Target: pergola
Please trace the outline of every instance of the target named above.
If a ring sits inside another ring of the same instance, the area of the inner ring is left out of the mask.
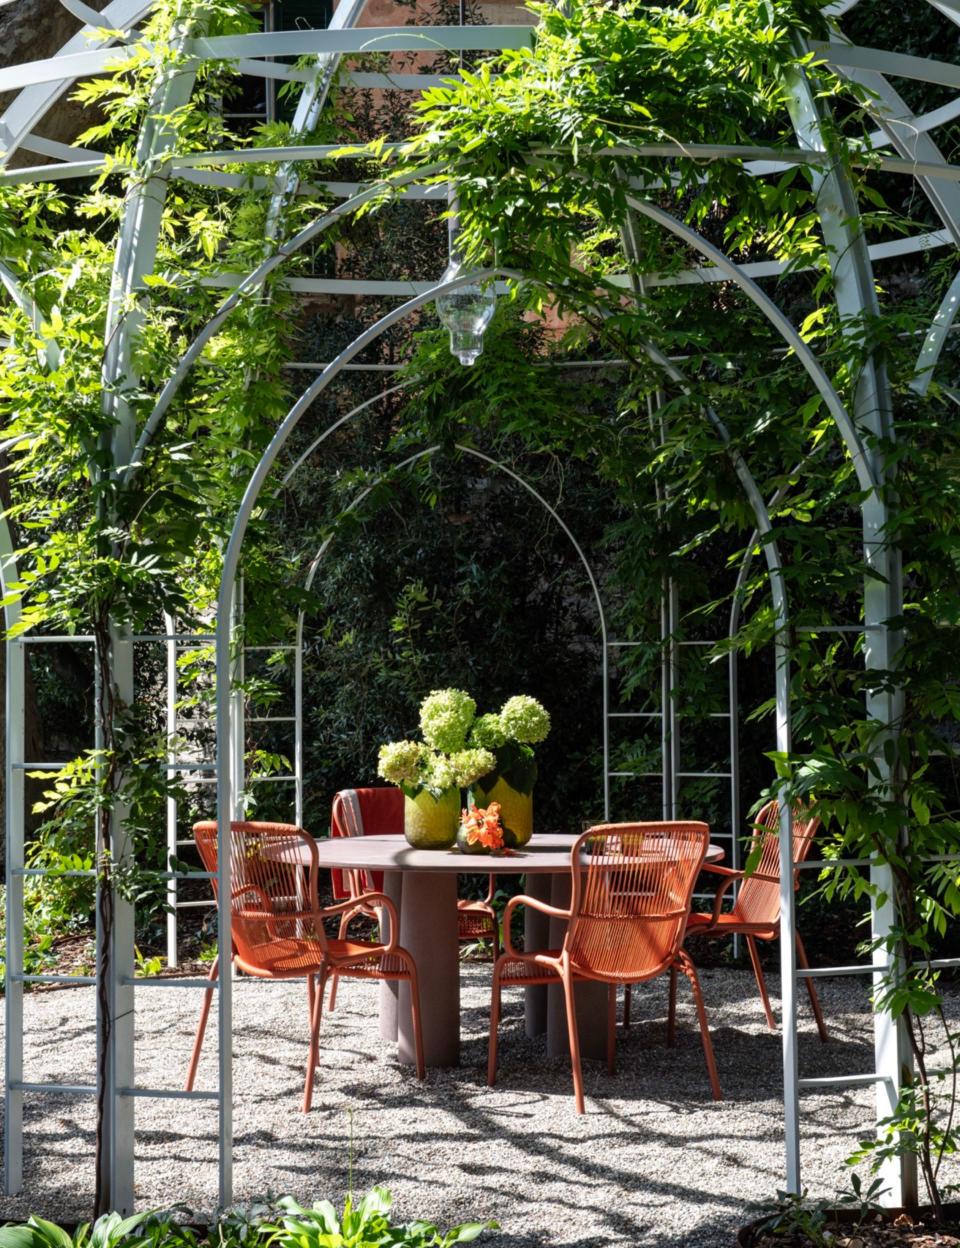
[[[830,5],[835,35],[810,49],[871,93],[880,170],[914,179],[940,219],[941,229],[873,247],[864,233],[855,196],[842,167],[819,167],[825,148],[822,105],[802,74],[790,83],[795,149],[669,144],[643,150],[651,157],[745,162],[758,179],[796,164],[814,166],[823,239],[832,267],[839,313],[847,323],[878,312],[872,261],[885,256],[960,245],[959,167],[947,163],[936,144],[935,130],[960,115],[960,69],[948,63],[850,45],[842,34],[842,20],[857,0]],[[160,122],[144,127],[136,160],[149,175],[131,187],[117,245],[106,327],[105,392],[133,373],[138,317],[131,298],[153,270],[165,195],[179,178],[227,188],[240,180],[219,168],[252,160],[272,164],[269,256],[228,294],[157,394],[149,417],[140,427],[124,401],[113,397],[117,427],[111,451],[118,475],[133,474],[180,388],[221,326],[283,261],[380,193],[380,187],[321,182],[339,202],[292,237],[284,235],[284,208],[299,188],[294,162],[327,159],[334,148],[310,144],[178,154],[172,133]],[[864,579],[861,624],[837,623],[837,631],[862,633],[865,668],[888,672],[898,646],[903,590],[899,554],[883,537],[888,522],[887,467],[873,445],[894,436],[890,383],[881,366],[868,359],[852,407],[845,405],[824,365],[760,282],[778,271],[773,263],[741,264],[636,190],[628,195],[630,211],[657,224],[703,258],[697,279],[733,284],[754,304],[791,349],[837,425],[862,493]],[[493,269],[433,283],[361,283],[361,294],[409,296],[325,365],[292,406],[249,479],[225,554],[216,619],[209,637],[177,634],[118,637],[111,655],[111,677],[121,698],[133,696],[134,644],[148,642],[167,646],[215,642],[217,690],[215,778],[218,816],[224,846],[244,787],[244,715],[236,658],[241,613],[238,574],[247,525],[284,446],[311,405],[362,351],[393,326],[442,295],[478,281],[522,280],[523,274]],[[327,29],[204,38],[202,5],[182,23],[180,50],[191,69],[160,80],[154,114],[162,118],[191,97],[197,67],[209,61],[232,61],[246,75],[300,84],[293,133],[309,131],[320,114],[341,58],[368,51],[422,51],[423,27],[363,27],[364,0],[342,0]],[[112,1207],[127,1211],[133,1206],[135,1109],[138,1097],[216,1100],[220,1111],[220,1203],[232,1196],[231,978],[224,974],[218,988],[219,1081],[215,1091],[189,1092],[135,1086],[133,1054],[135,992],[206,989],[206,980],[134,976],[134,908],[118,897],[110,953],[107,1127],[103,1153]],[[0,121],[5,166],[0,184],[87,178],[107,166],[104,154],[39,138],[34,128],[75,81],[108,70],[121,30],[132,45],[151,0],[112,0],[99,15],[79,0],[59,0],[85,26],[54,58],[0,70],[0,90],[17,92]],[[6,640],[6,857],[7,905],[5,1191],[16,1194],[22,1182],[24,1096],[48,1093],[95,1096],[97,1087],[24,1082],[22,1063],[24,984],[38,982],[92,983],[94,978],[23,974],[23,885],[29,870],[24,858],[24,781],[27,770],[60,766],[24,757],[24,647],[93,639],[24,634]],[[810,1086],[876,1085],[878,1120],[892,1115],[910,1070],[910,1053],[901,1027],[884,1011],[875,1012],[875,1069],[828,1079],[800,1079],[797,1052],[797,985],[803,975],[863,974],[864,966],[797,970],[789,802],[782,801],[781,867],[784,1112],[787,1187],[801,1191],[799,1094]],[[789,752],[791,715],[786,631],[792,619],[769,513],[778,500],[765,500],[741,452],[729,450],[762,543],[776,618],[776,749]],[[531,35],[523,26],[429,27],[430,47],[473,52],[522,47]],[[951,284],[920,351],[914,388],[923,393],[931,379],[960,303],[960,275]],[[935,83],[958,93],[950,103],[920,117],[912,113],[889,79],[895,77]],[[8,629],[18,622],[14,547],[5,520],[0,531]],[[303,621],[296,636],[296,816],[302,812],[303,708],[300,692]],[[897,691],[878,687],[868,695],[867,715],[881,726],[895,723]],[[916,1184],[908,1160],[888,1164],[889,1201],[901,1204]],[[731,852],[737,853],[736,698],[731,680]],[[401,86],[416,92],[432,79],[366,73],[355,76],[361,90]],[[664,816],[674,813],[676,758],[663,749]],[[218,944],[222,967],[231,961],[231,907],[219,905]],[[648,357],[675,385],[685,385],[679,365],[650,342]],[[601,616],[605,687],[609,639],[598,589],[574,534],[566,530],[591,579]],[[10,270],[0,264],[6,294],[27,311],[35,311]],[[301,291],[335,293],[346,289],[336,279],[297,279]],[[890,898],[890,867],[879,860],[868,864],[873,882]],[[230,853],[219,854],[218,896],[230,898]],[[874,934],[888,933],[893,919],[891,902],[873,909]],[[604,701],[604,809],[609,809],[608,705]],[[958,0],[929,0],[930,7],[960,26]],[[14,154],[38,152],[54,163],[9,169]],[[439,193],[412,176],[405,193],[425,199]],[[721,413],[707,409],[702,416],[728,442]],[[279,56],[311,57],[308,70],[272,60]],[[878,954],[871,972],[877,984],[889,969]],[[666,707],[660,719],[665,743],[674,730]],[[340,418],[310,449],[361,410],[359,406]],[[114,832],[120,858],[125,842],[121,815]],[[168,871],[172,900],[183,872]],[[530,486],[526,486],[565,529],[564,521]],[[667,601],[663,636],[669,638],[673,625]],[[47,359],[54,364],[59,346],[50,340]],[[689,272],[658,279],[682,283]],[[611,163],[632,150],[610,150]]]

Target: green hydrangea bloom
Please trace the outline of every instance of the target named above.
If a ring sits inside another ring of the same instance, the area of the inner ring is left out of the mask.
[[[472,745],[488,750],[495,750],[505,743],[506,737],[498,714],[489,713],[480,716],[475,720],[471,731],[470,740]]]
[[[424,765],[421,775],[421,782],[427,787],[437,792],[459,786],[457,769],[452,759],[445,754],[436,752],[426,752],[424,756]]]
[[[452,688],[432,691],[421,703],[420,724],[424,739],[430,748],[449,754],[464,748],[468,731],[473,722],[476,710],[476,703],[466,691]]]
[[[381,745],[378,756],[378,773],[381,777],[394,784],[409,783],[419,783],[424,750],[420,743],[408,740],[404,740]]]
[[[490,750],[481,748],[469,748],[457,752],[452,755],[450,760],[457,774],[457,781],[460,787],[467,787],[481,777],[492,771],[496,766],[496,757]]]
[[[501,709],[499,716],[500,724],[507,738],[523,744],[535,744],[545,739],[550,732],[551,722],[550,715],[539,701],[527,695],[518,695],[509,699]]]

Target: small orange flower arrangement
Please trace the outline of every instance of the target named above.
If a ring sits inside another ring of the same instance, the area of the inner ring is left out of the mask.
[[[462,809],[461,824],[457,840],[461,852],[477,854],[503,854],[511,852],[505,846],[503,827],[500,820],[500,803],[492,802],[485,808],[478,808],[476,804],[472,804],[469,809]]]

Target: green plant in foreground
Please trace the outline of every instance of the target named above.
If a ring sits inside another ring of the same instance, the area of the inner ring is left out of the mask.
[[[115,1248],[122,1243],[125,1248],[144,1248],[170,1242],[177,1237],[172,1233],[176,1227],[167,1214],[152,1211],[123,1218],[115,1212],[102,1215],[94,1222],[80,1224],[73,1233],[47,1220],[31,1215],[26,1224],[16,1225],[10,1224],[0,1227],[0,1248]]]
[[[0,1248],[121,1248],[195,1248],[201,1241],[224,1248],[371,1248],[444,1248],[475,1240],[486,1229],[499,1229],[494,1221],[464,1223],[443,1233],[432,1223],[420,1221],[399,1225],[389,1219],[393,1196],[383,1187],[374,1187],[355,1207],[351,1195],[347,1196],[341,1216],[330,1201],[319,1201],[308,1209],[289,1196],[226,1214],[204,1235],[176,1221],[170,1211],[151,1211],[123,1218],[117,1213],[104,1214],[93,1223],[83,1223],[73,1233],[33,1214],[26,1224],[0,1226]]]
[[[881,1179],[875,1178],[865,1191],[858,1174],[853,1173],[849,1190],[840,1192],[833,1198],[810,1198],[805,1190],[800,1194],[778,1191],[775,1199],[747,1207],[758,1216],[757,1226],[759,1230],[778,1237],[803,1236],[816,1248],[827,1248],[836,1241],[836,1236],[829,1228],[839,1210],[855,1212],[854,1225],[859,1228],[870,1215],[882,1212],[880,1199],[884,1192]]]
[[[277,1208],[282,1211],[278,1226],[263,1226],[263,1232],[269,1234],[267,1248],[379,1248],[394,1244],[399,1248],[448,1248],[454,1244],[472,1242],[486,1229],[499,1229],[494,1221],[463,1223],[442,1234],[433,1223],[417,1221],[404,1225],[393,1225],[388,1215],[392,1204],[392,1195],[383,1187],[374,1187],[354,1208],[352,1196],[346,1198],[342,1216],[338,1216],[331,1201],[319,1201],[311,1208],[305,1208],[289,1197],[281,1198]]]

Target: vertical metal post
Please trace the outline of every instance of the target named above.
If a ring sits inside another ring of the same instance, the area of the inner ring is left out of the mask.
[[[5,789],[6,919],[5,1054],[4,1187],[7,1196],[17,1195],[22,1185],[23,1159],[23,1093],[10,1086],[23,1080],[23,993],[24,941],[24,770],[18,765],[25,760],[25,656],[23,643],[13,638],[5,643],[6,657]],[[11,626],[11,612],[17,608],[7,606],[7,628]],[[6,522],[0,519],[0,526],[6,536]]]
[[[670,577],[667,582],[668,662],[668,703],[666,708],[669,731],[667,763],[670,777],[669,808],[666,818],[672,820],[677,818],[679,795],[680,745],[679,720],[679,701],[680,673],[679,669],[680,649],[676,635],[679,621],[679,601],[677,584]]]
[[[242,736],[242,702],[240,706],[239,731],[236,725],[238,704],[234,689],[234,671],[235,625],[238,593],[236,583],[232,581],[221,587],[216,628],[216,755],[218,842],[217,862],[218,926],[218,953],[221,970],[218,993],[219,1186],[219,1205],[224,1208],[232,1202],[233,1154],[232,1050],[232,951],[231,864],[232,840],[231,826],[240,798],[236,786],[236,738]]]
[[[903,588],[901,559],[888,537],[889,510],[888,497],[893,472],[873,444],[865,449],[869,468],[859,470],[865,498],[861,505],[865,562],[868,569],[864,579],[865,669],[878,672],[877,686],[867,691],[865,713],[891,736],[896,736],[901,697],[888,689],[885,674],[893,669],[901,634],[887,622],[902,617]],[[830,259],[838,311],[851,333],[858,333],[865,318],[879,317],[874,276],[855,195],[845,168],[835,159],[825,172],[811,172],[821,226]],[[874,1010],[874,1023],[878,1119],[889,1117],[898,1103],[901,1087],[912,1079],[912,1057],[905,1025],[888,1011]],[[891,443],[895,436],[889,380],[880,361],[869,355],[860,370],[854,400],[855,423],[877,442]],[[794,70],[786,75],[787,105],[800,146],[821,150],[827,147],[820,110],[825,107],[804,72]],[[886,1187],[885,1199],[892,1205],[911,1204],[918,1198],[915,1156],[889,1158],[880,1171]],[[870,878],[883,904],[872,903],[872,932],[874,940],[887,940],[895,927],[893,874],[888,864],[873,864]],[[881,749],[877,757],[879,788],[888,790],[893,773]],[[896,960],[890,959],[885,977],[898,975]],[[873,955],[878,966],[888,962],[884,950]],[[849,447],[854,456],[863,449],[860,445]],[[878,971],[874,978],[878,984],[883,975]]]
[[[660,625],[661,651],[660,655],[661,683],[660,701],[662,817],[666,821],[672,819],[673,801],[673,776],[671,748],[671,714],[672,664],[669,591],[671,582],[665,577],[661,582]]]
[[[778,792],[780,821],[779,834],[781,927],[779,942],[781,978],[784,1127],[787,1191],[801,1193],[798,1037],[795,896],[794,884],[792,803],[788,784],[783,782]],[[775,644],[776,716],[777,750],[787,756],[791,750],[789,652],[781,631]]]
[[[177,704],[178,700],[176,622],[171,616],[165,615],[165,626],[167,637],[165,642],[166,656],[166,718],[167,758],[169,763],[175,764],[177,760]],[[167,900],[168,910],[166,918],[167,938],[167,965],[171,970],[178,967],[178,881],[172,878],[167,881]],[[174,797],[168,796],[166,802],[167,870],[172,873],[178,854],[178,803]]]
[[[295,797],[295,821],[298,827],[303,827],[304,809],[304,742],[303,719],[303,648],[304,614],[301,610],[297,620],[294,661],[294,745]]]
[[[106,1135],[108,1145],[110,1208],[126,1216],[134,1210],[134,1099],[121,1091],[133,1087],[135,1080],[134,1044],[135,1012],[133,980],[135,969],[135,925],[133,904],[114,886],[112,931],[110,935],[108,999],[111,1023],[107,1048],[107,1108]],[[134,701],[133,644],[125,639],[114,635],[112,649],[115,696],[120,703],[130,707]],[[121,802],[112,813],[112,837],[114,868],[127,868],[133,865],[135,851],[128,830],[128,808]]]

